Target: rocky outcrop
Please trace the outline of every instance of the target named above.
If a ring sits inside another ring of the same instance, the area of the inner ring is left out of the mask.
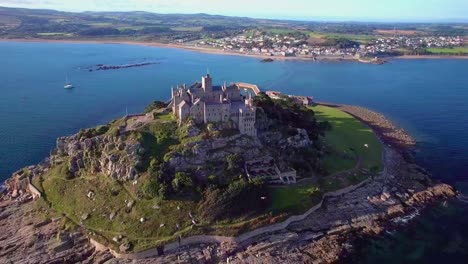
[[[210,169],[206,164],[211,162],[221,164],[225,161],[225,157],[230,154],[241,154],[246,160],[251,159],[259,155],[262,146],[259,140],[240,134],[238,134],[230,137],[212,138],[203,139],[199,141],[189,143],[185,145],[183,150],[171,153],[168,158],[170,166],[179,170],[193,170],[197,169],[198,173],[207,176],[205,169]]]
[[[112,258],[111,254],[107,252],[97,252],[93,246],[89,243],[87,238],[82,232],[67,232],[61,231],[61,219],[57,218],[52,220],[48,220],[42,217],[43,211],[39,211],[33,202],[20,202],[4,198],[0,200],[0,263],[76,263],[80,262],[85,263],[101,263]]]
[[[88,171],[94,173],[102,173],[115,179],[124,180],[132,180],[138,177],[137,166],[141,165],[142,155],[145,151],[137,140],[132,139],[122,136],[101,135],[90,138],[81,138],[77,134],[72,136],[62,137],[57,140],[57,147],[55,152],[50,158],[53,164],[64,162],[66,159],[68,163],[68,169],[71,174],[76,175]]]
[[[293,136],[287,138],[283,140],[281,140],[279,145],[284,149],[289,148],[305,148],[311,146],[313,143],[310,139],[306,130],[304,129],[296,128],[297,134]]]

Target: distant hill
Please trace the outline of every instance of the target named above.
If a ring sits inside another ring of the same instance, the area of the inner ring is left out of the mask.
[[[381,23],[319,22],[261,19],[203,14],[159,14],[142,11],[126,12],[85,12],[75,13],[52,10],[15,8],[0,7],[0,38],[30,38],[63,39],[113,38],[117,39],[158,41],[163,42],[188,41],[206,38],[219,38],[236,35],[249,30],[272,31],[282,33],[290,33],[296,31],[307,32],[323,32],[327,33],[372,35],[377,30],[393,30],[396,25]],[[433,34],[456,35],[466,35],[468,28],[467,24],[398,24],[398,30],[410,30],[431,32]]]

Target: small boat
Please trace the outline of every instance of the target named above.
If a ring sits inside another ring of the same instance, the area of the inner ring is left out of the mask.
[[[75,87],[69,82],[68,77],[67,75],[66,77],[66,81],[64,87],[66,89],[70,89]]]

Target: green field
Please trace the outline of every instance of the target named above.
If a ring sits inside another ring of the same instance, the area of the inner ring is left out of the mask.
[[[105,22],[98,22],[96,23],[91,23],[87,24],[90,26],[101,27],[108,27],[113,26],[113,23]]]
[[[312,38],[330,38],[335,39],[344,38],[361,43],[363,44],[368,42],[373,39],[375,39],[375,36],[370,35],[358,34],[344,34],[332,33],[314,32],[310,32],[309,35]]]
[[[315,111],[317,118],[321,121],[327,121],[331,123],[332,129],[326,133],[325,139],[325,143],[331,148],[333,152],[327,156],[324,162],[327,169],[332,175],[325,177],[323,182],[313,181],[289,187],[274,187],[270,188],[270,193],[272,201],[272,210],[274,213],[285,212],[301,213],[318,203],[325,192],[333,191],[361,181],[367,177],[359,173],[350,172],[346,173],[345,171],[353,169],[357,164],[358,156],[361,161],[361,168],[380,170],[383,168],[382,155],[382,145],[372,130],[355,118],[346,113],[334,108],[322,106],[315,106],[311,108]],[[342,173],[341,178],[331,177],[339,173]],[[368,144],[368,149],[363,145]]]
[[[319,185],[315,183],[311,183],[300,186],[292,186],[270,187],[270,193],[272,201],[272,209],[273,213],[286,212],[301,213],[311,208],[311,207],[319,202],[323,194],[320,190]]]
[[[203,30],[203,27],[173,27],[170,29],[174,31],[191,32],[199,32]]]
[[[41,33],[37,33],[38,36],[61,36],[72,37],[73,35],[73,33],[69,33],[55,32],[43,32]]]
[[[334,108],[319,105],[312,108],[315,112],[318,119],[322,121],[330,121],[333,130],[327,132],[325,139],[326,143],[333,150],[332,154],[325,161],[331,174],[340,171],[350,169],[355,166],[355,162],[350,162],[349,159],[343,159],[343,157],[351,157],[357,155],[361,160],[362,167],[369,169],[374,168],[380,170],[383,168],[382,155],[382,144],[372,130],[364,124],[352,116],[344,112]],[[363,146],[367,143],[368,147]]]
[[[279,35],[290,34],[298,32],[299,31],[294,29],[280,28],[271,28],[266,30],[266,32],[270,34],[277,34]]]
[[[464,46],[462,47],[444,48],[427,48],[426,50],[431,53],[433,54],[450,55],[464,55],[468,54],[468,46]]]

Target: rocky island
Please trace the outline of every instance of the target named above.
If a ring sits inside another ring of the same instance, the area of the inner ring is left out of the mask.
[[[378,235],[409,220],[430,204],[457,195],[450,185],[433,182],[427,172],[412,161],[411,156],[415,141],[382,115],[360,107],[310,102],[301,97],[277,94],[273,99],[254,85],[239,83],[219,86],[213,85],[211,75],[205,75],[200,82],[173,88],[170,103],[155,102],[146,108],[143,114],[129,115],[99,127],[82,130],[74,135],[58,138],[56,147],[42,163],[17,170],[8,181],[0,201],[0,262],[61,263],[87,262],[104,263],[115,261],[122,263],[169,263],[178,261],[182,263],[215,263],[228,261],[232,263],[334,263],[353,251],[353,244],[357,237]]]

